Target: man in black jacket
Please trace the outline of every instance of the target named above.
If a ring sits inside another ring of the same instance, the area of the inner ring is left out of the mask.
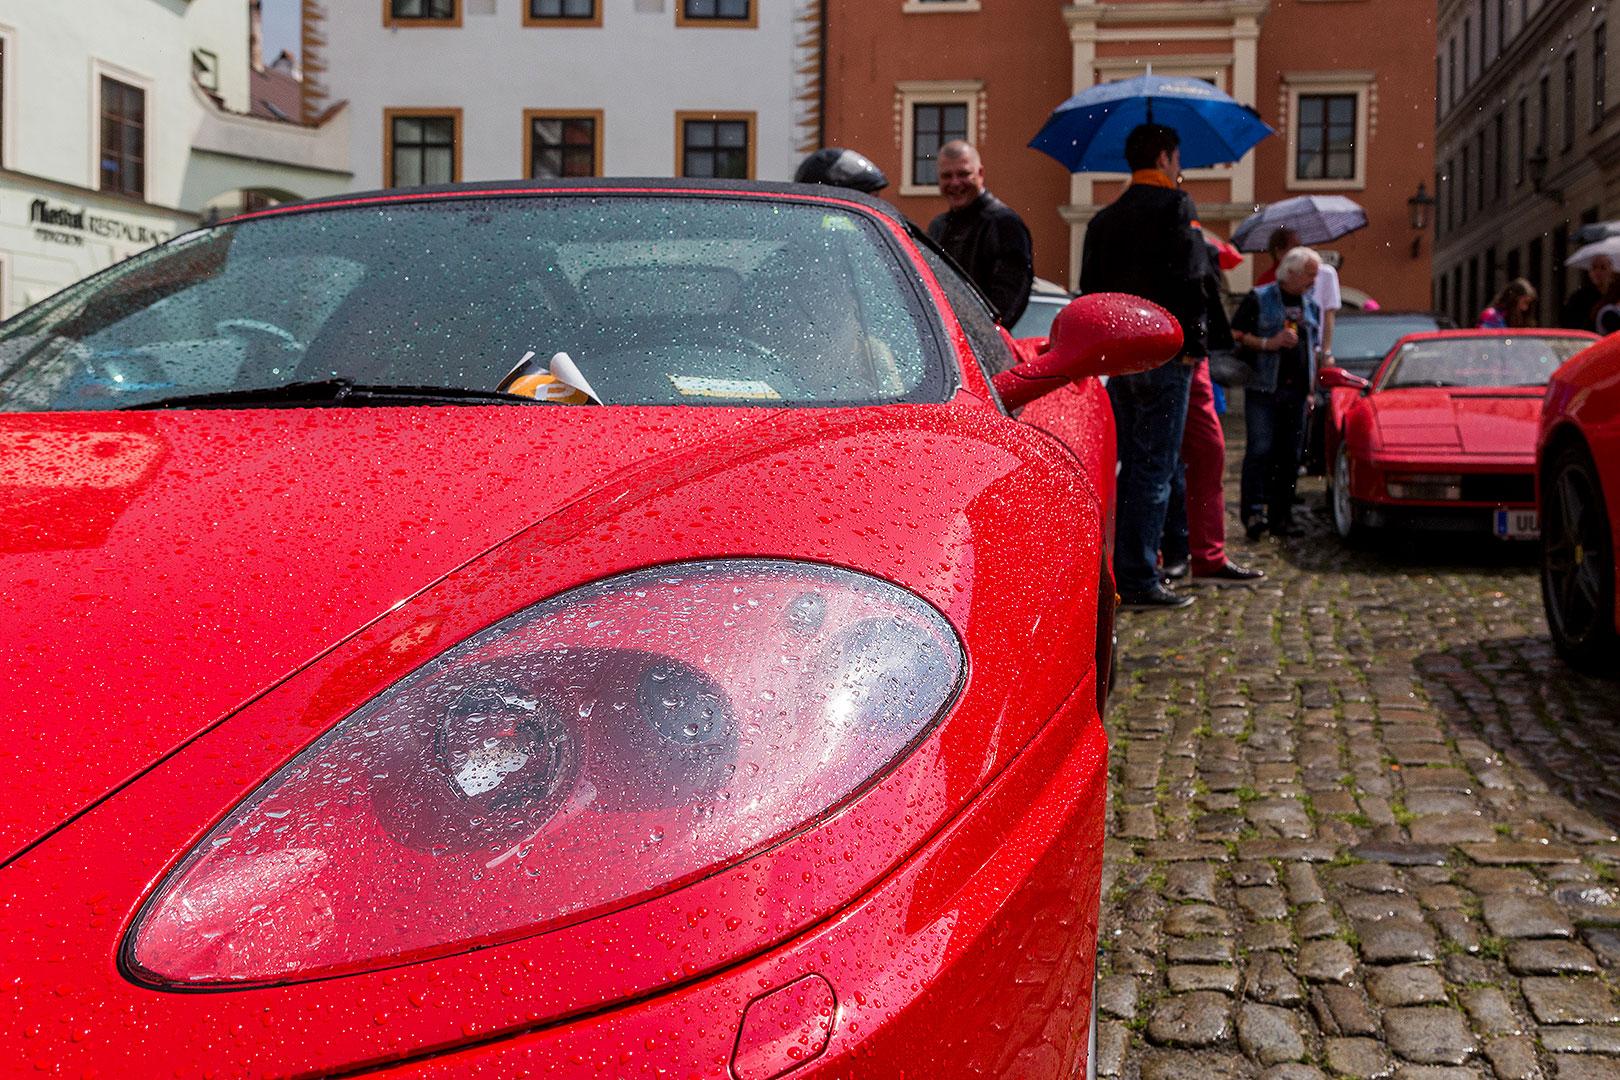
[[[991,303],[1002,326],[1011,327],[1025,310],[1033,281],[1032,246],[1029,231],[1017,213],[985,189],[982,164],[975,148],[965,141],[954,140],[941,146],[936,161],[940,189],[951,209],[929,222],[928,235],[945,250],[978,286]]]
[[[1175,185],[1180,172],[1179,137],[1173,129],[1149,123],[1135,128],[1127,139],[1125,153],[1133,173],[1129,187],[1090,222],[1085,239],[1080,285],[1082,293],[1121,292],[1143,297],[1165,307],[1179,322],[1184,336],[1183,353],[1149,372],[1109,378],[1108,390],[1115,414],[1119,464],[1114,571],[1122,606],[1134,608],[1180,608],[1193,603],[1192,596],[1177,593],[1159,580],[1157,562],[1174,472],[1179,464],[1192,368],[1207,356],[1205,290],[1207,258],[1190,197]]]

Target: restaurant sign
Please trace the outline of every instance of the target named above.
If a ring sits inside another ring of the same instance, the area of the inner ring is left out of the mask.
[[[51,205],[44,199],[36,199],[31,203],[29,219],[40,239],[82,247],[86,235],[122,243],[150,246],[168,240],[172,234],[117,218],[94,214],[82,207],[75,209],[65,206]]]

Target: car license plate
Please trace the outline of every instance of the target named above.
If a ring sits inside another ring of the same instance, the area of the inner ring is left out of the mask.
[[[1539,522],[1537,510],[1517,510],[1500,508],[1495,511],[1494,532],[1497,537],[1508,539],[1527,539],[1539,537]]]

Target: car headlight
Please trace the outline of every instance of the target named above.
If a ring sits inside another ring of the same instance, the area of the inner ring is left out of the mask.
[[[573,590],[508,617],[430,661],[336,725],[235,807],[173,870],[144,906],[125,939],[123,964],[137,981],[164,987],[282,983],[366,969],[509,940],[627,906],[740,861],[825,815],[865,788],[934,725],[960,689],[964,663],[960,642],[941,614],[913,594],[864,574],[817,565],[761,560],[721,560],[635,572]]]

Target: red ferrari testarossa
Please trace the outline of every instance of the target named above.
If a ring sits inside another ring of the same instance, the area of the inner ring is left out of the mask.
[[[889,204],[837,189],[749,183],[591,180],[397,191],[274,208],[188,234],[69,289],[0,326],[0,683],[7,767],[0,771],[0,1035],[15,1068],[76,1076],[397,1076],[1068,1077],[1087,1063],[1106,790],[1104,699],[1114,620],[1106,532],[1114,449],[1100,375],[1155,366],[1180,348],[1180,331],[1161,309],[1129,297],[1085,297],[1060,314],[1049,348],[1011,343],[968,285]],[[1057,388],[1065,393],[1063,442],[1008,411]]]
[[[1334,529],[1347,543],[1359,540],[1375,529],[1422,529],[1485,534],[1511,539],[1533,539],[1537,534],[1534,469],[1536,428],[1547,381],[1555,369],[1597,338],[1591,333],[1560,330],[1459,330],[1411,334],[1399,339],[1369,380],[1333,366],[1318,372],[1319,384],[1331,390],[1326,431],[1327,485]]]

